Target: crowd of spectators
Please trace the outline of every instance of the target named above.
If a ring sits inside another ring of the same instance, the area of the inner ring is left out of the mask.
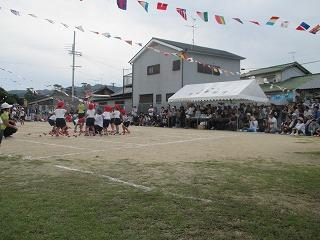
[[[275,133],[293,135],[320,136],[320,104],[319,99],[311,99],[304,102],[300,101],[284,105],[265,105],[251,104],[229,105],[221,103],[214,105],[210,104],[202,105],[190,104],[178,107],[173,106],[161,107],[158,111],[151,105],[147,113],[139,113],[135,106],[132,111],[133,121],[133,125],[179,128],[198,128],[214,130],[223,130],[255,132]]]

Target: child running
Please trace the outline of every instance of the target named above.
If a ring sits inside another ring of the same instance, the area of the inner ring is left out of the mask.
[[[88,107],[88,109],[86,113],[87,118],[86,119],[86,132],[85,136],[94,135],[95,135],[95,130],[94,126],[95,118],[95,105],[92,103],[90,103]]]
[[[114,108],[111,108],[110,117],[111,132],[111,134],[112,134],[116,133],[114,131],[115,127],[114,120]]]
[[[104,134],[107,135],[108,135],[108,129],[111,119],[111,115],[112,107],[107,105],[104,107],[103,118],[103,122]]]

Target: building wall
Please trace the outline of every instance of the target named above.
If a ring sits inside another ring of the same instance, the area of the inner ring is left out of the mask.
[[[286,70],[282,72],[281,82],[282,81],[284,81],[290,78],[295,77],[307,75],[299,69],[300,68],[294,67],[292,68],[286,69]]]
[[[258,75],[255,75],[255,78],[259,84],[264,84],[264,79],[268,79],[266,80],[270,83],[278,82],[281,81],[281,72],[275,72],[271,73],[266,73]]]
[[[183,72],[182,70],[182,65],[179,71],[172,71],[172,65],[174,60],[178,60],[179,58],[172,56],[165,56],[150,49],[147,49],[142,55],[137,58],[133,64],[133,106],[139,106],[139,96],[142,94],[153,94],[153,105],[159,107],[167,104],[166,99],[167,94],[176,92],[185,85],[189,84],[206,83],[220,81],[228,81],[240,79],[239,75],[228,75],[223,74],[219,76],[201,73],[198,73],[197,68],[197,63],[191,63],[184,61],[183,66]],[[188,57],[192,57],[197,60],[209,64],[215,65],[233,72],[240,72],[240,60],[235,60],[224,58],[198,55],[187,53]],[[147,66],[155,65],[160,63],[160,74],[151,75],[147,75]],[[165,46],[159,45],[155,48],[172,53],[173,52],[179,52]],[[156,94],[161,94],[161,104],[156,104]]]
[[[127,111],[125,112],[131,112],[132,108],[132,99],[127,98],[127,99],[111,100],[105,101],[98,104],[103,105],[109,105],[114,106],[115,104],[119,104],[119,101],[123,101],[125,103],[120,105]]]

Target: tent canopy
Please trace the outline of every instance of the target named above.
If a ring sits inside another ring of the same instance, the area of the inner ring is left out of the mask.
[[[233,101],[244,102],[248,101],[253,102],[266,103],[269,101],[267,97],[262,90],[258,83],[253,79],[248,80],[242,80],[222,82],[199,84],[186,85],[168,99],[168,102],[202,102],[225,101]]]

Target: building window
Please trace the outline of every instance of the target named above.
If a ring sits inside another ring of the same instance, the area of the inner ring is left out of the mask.
[[[168,100],[170,97],[174,95],[174,93],[167,93],[166,96],[166,102],[168,102]]]
[[[177,60],[173,61],[172,71],[176,71],[180,70],[181,65],[181,61],[180,60]]]
[[[219,69],[218,71],[219,67],[215,67],[203,64],[198,63],[197,65],[197,69],[199,73],[209,74],[219,76],[220,74]]]
[[[142,94],[144,95],[140,95],[139,98],[139,103],[141,103],[152,104],[153,102],[153,94]]]
[[[157,94],[156,97],[156,104],[161,104],[162,100],[162,98],[161,94]]]
[[[147,68],[147,75],[152,75],[161,73],[160,72],[160,64],[155,65],[149,66]]]

